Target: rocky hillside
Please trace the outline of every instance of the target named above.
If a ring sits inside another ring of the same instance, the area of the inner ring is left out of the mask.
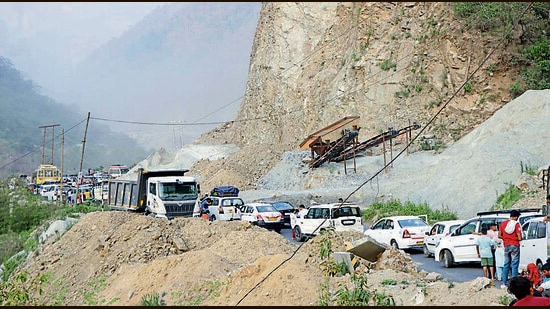
[[[365,139],[391,126],[397,128],[408,125],[412,119],[424,124],[437,112],[441,104],[449,100],[499,41],[481,33],[467,31],[459,19],[455,18],[449,3],[357,3],[265,3],[262,8],[252,51],[247,92],[235,123],[230,128],[222,128],[211,135],[247,145],[254,144],[284,144],[294,148],[310,133],[348,115],[360,116],[361,135]],[[486,61],[473,78],[470,92],[459,91],[447,110],[429,130],[447,142],[452,142],[470,131],[474,125],[479,124],[510,99],[507,89],[511,82],[509,67],[505,67],[506,49],[501,49]],[[497,72],[488,68],[498,67]]]
[[[284,151],[298,150],[301,142],[310,134],[346,116],[360,116],[360,142],[390,128],[402,128],[414,121],[424,125],[439,112],[439,116],[425,129],[424,134],[433,134],[441,145],[450,145],[484,121],[511,99],[508,89],[514,78],[514,68],[507,65],[514,45],[500,45],[497,52],[492,51],[500,41],[489,34],[466,28],[464,22],[454,16],[450,3],[380,3],[374,2],[332,3],[263,3],[253,45],[246,93],[235,121],[204,134],[196,143],[230,143],[242,146],[243,150],[226,159],[260,167],[251,182],[256,180],[279,160]],[[260,158],[249,154],[259,151],[266,155]],[[219,163],[229,170],[234,165]],[[461,87],[469,78],[467,90]],[[519,37],[517,30],[513,35]]]

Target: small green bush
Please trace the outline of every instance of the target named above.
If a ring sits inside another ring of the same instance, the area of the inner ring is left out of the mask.
[[[417,204],[407,201],[403,203],[397,199],[392,199],[385,202],[376,202],[372,204],[366,209],[363,212],[364,221],[369,222],[374,221],[375,219],[389,216],[404,215],[427,215],[428,217],[429,224],[439,221],[450,220],[457,220],[457,215],[447,209],[432,210],[427,203]]]
[[[164,291],[161,296],[159,293],[150,293],[143,296],[140,303],[141,306],[165,306],[166,304],[165,300],[163,298],[166,294]]]

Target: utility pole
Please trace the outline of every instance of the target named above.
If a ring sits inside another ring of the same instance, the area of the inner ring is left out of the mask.
[[[61,173],[60,192],[60,196],[59,194],[62,204],[65,200],[63,193],[63,187],[64,177],[63,179],[64,171],[64,130],[62,127],[61,142],[61,162],[60,169]]]
[[[39,128],[45,129],[44,130],[43,138],[42,153],[41,164],[44,164],[44,159],[46,140],[46,129],[50,127],[52,128],[52,141],[51,156],[51,160],[50,164],[54,165],[53,164],[54,152],[54,143],[55,137],[54,133],[55,129],[56,126],[60,126],[60,124],[53,124],[55,125],[50,125],[40,126]]]
[[[82,173],[82,168],[83,160],[85,149],[86,138],[87,132],[90,116],[90,112],[88,112],[87,116],[87,120],[84,135],[84,137],[82,141],[83,144],[81,158],[79,168],[79,175],[78,173],[79,178],[77,182],[76,189],[76,196],[77,202],[78,202],[80,194],[79,189],[79,184],[81,181],[83,176]],[[80,198],[82,204],[82,198]]]

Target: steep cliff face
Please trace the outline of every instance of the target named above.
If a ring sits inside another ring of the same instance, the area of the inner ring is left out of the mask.
[[[441,144],[449,145],[475,128],[511,99],[507,89],[514,80],[507,63],[511,46],[499,45],[501,38],[493,38],[489,34],[467,29],[461,20],[455,17],[450,3],[380,2],[285,3],[263,3],[252,49],[247,89],[237,117],[233,123],[222,126],[202,136],[197,141],[201,143],[233,143],[243,147],[243,151],[234,155],[245,161],[246,149],[259,149],[268,147],[275,157],[285,151],[298,149],[300,143],[310,134],[346,116],[360,116],[360,142],[392,127],[399,129],[417,120],[424,128],[424,134],[433,134]],[[250,155],[249,163],[253,165],[259,160]],[[265,171],[269,164],[260,167]]]
[[[510,99],[506,88],[512,82],[503,64],[506,59],[506,47],[500,46],[478,70],[479,65],[498,43],[498,39],[479,33],[466,31],[464,25],[454,17],[449,3],[263,3],[253,46],[246,94],[235,122],[229,127],[215,130],[213,134],[240,145],[259,144],[282,144],[293,150],[309,134],[348,115],[360,115],[361,135],[364,140],[390,127],[400,128],[415,120],[425,125],[449,99],[449,105],[428,130],[447,143],[453,142],[487,118]],[[465,88],[453,96],[470,75],[476,73]]]

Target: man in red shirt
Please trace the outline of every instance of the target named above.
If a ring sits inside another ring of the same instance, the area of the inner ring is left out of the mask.
[[[504,221],[499,225],[498,237],[503,240],[504,250],[504,261],[502,279],[502,286],[506,286],[508,281],[508,276],[511,267],[511,277],[515,277],[518,276],[519,261],[520,255],[520,242],[522,239],[521,227],[517,221],[520,214],[520,212],[516,210],[512,210],[510,213],[510,219]]]
[[[533,286],[530,280],[525,277],[519,276],[517,277],[513,277],[510,279],[508,291],[515,296],[517,300],[513,304],[513,306],[550,306],[550,298],[533,296],[534,290]]]

